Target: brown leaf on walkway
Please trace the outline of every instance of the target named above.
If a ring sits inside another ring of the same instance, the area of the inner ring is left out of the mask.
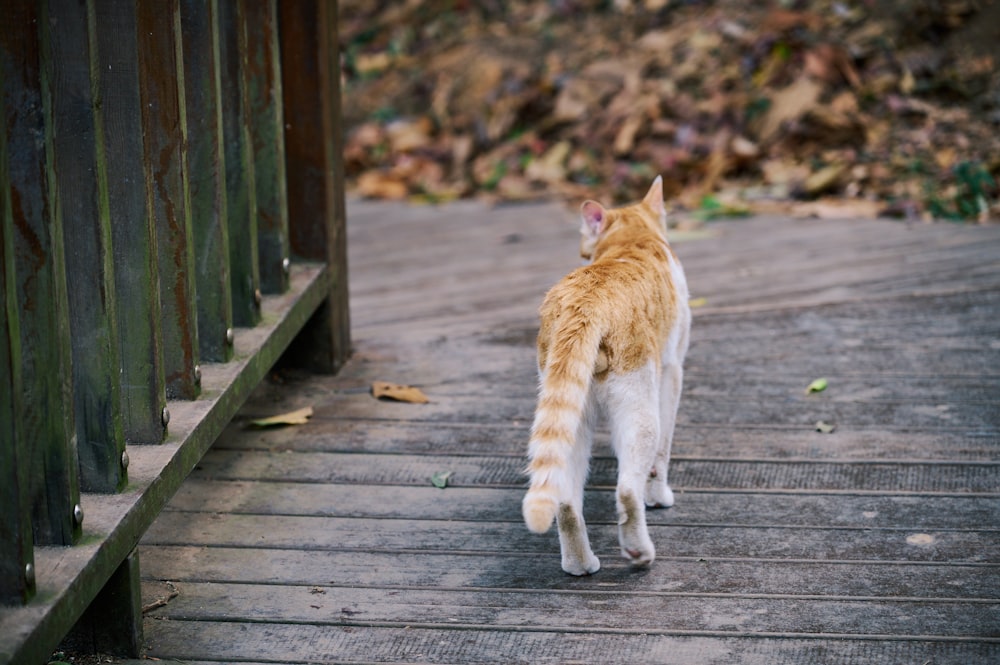
[[[385,399],[402,402],[423,404],[430,401],[428,397],[419,389],[411,386],[382,381],[374,381],[371,387],[371,391],[373,396],[378,399]]]
[[[250,421],[250,425],[260,428],[291,425],[301,425],[307,423],[309,419],[313,414],[312,406],[265,418]]]

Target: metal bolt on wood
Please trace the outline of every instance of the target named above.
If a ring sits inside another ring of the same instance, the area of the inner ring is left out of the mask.
[[[254,300],[255,306],[259,308],[262,302],[262,294],[260,289],[255,289],[254,294]]]
[[[84,518],[84,512],[80,504],[75,504],[73,510],[73,518],[76,525],[82,525]]]
[[[227,345],[232,346],[234,342],[234,332],[232,328],[226,328],[225,339]]]
[[[170,419],[170,413],[167,407],[163,407],[161,414],[161,419],[163,427],[167,427],[169,423]]]
[[[35,568],[33,563],[30,562],[25,565],[24,576],[25,582],[28,587],[34,587],[36,582],[35,575]]]
[[[290,272],[290,259],[286,256],[282,261],[281,266],[283,273],[287,276]]]
[[[123,470],[127,470],[130,460],[127,451],[123,451],[121,457],[121,467]]]
[[[195,383],[200,385],[202,376],[201,367],[196,364],[193,370]]]

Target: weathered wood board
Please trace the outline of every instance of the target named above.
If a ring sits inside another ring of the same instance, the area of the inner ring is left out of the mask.
[[[890,221],[756,219],[714,223],[704,232],[674,238],[695,297],[706,299],[696,311],[671,472],[678,504],[648,514],[658,557],[650,569],[635,571],[618,558],[613,495],[615,464],[604,430],[599,431],[584,513],[603,569],[589,578],[572,578],[561,573],[556,535],[532,536],[520,523],[524,448],[534,407],[536,307],[547,288],[576,264],[576,225],[571,214],[554,204],[489,208],[470,202],[436,208],[353,202],[348,210],[354,355],[336,377],[282,373],[261,387],[170,503],[141,543],[145,603],[163,597],[169,580],[180,594],[146,616],[149,656],[206,665],[220,662],[441,663],[787,663],[892,662],[976,664],[1000,659],[1000,227],[913,225]],[[427,405],[377,401],[368,392],[374,379],[417,385],[431,398]],[[315,410],[305,426],[253,429],[248,421],[306,406]],[[829,380],[826,391],[806,395],[806,386],[819,376]],[[447,488],[435,488],[430,477],[449,472]],[[837,426],[831,435],[816,431],[817,420]]]

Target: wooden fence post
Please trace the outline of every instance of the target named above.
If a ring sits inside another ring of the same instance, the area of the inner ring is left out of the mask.
[[[0,299],[2,318],[0,325],[0,468],[4,473],[0,487],[0,605],[24,603],[35,594],[33,545],[27,472],[27,457],[19,434],[22,430],[20,414],[24,411],[20,363],[20,339],[19,318],[13,274],[9,274],[14,258],[12,240],[14,231],[11,199],[8,185],[6,140],[4,134],[0,133],[0,234],[0,258],[3,268],[0,272]],[[0,98],[0,117],[5,117]]]
[[[289,226],[292,253],[299,259],[326,262],[331,273],[331,292],[326,304],[319,309],[290,351],[294,361],[316,371],[336,372],[350,353],[346,239],[340,111],[340,79],[336,3],[322,0],[303,0],[278,4],[281,41],[282,89],[285,105],[285,143],[287,155]]]
[[[98,119],[100,105],[93,95],[92,81],[97,72],[93,5],[64,0],[48,0],[48,24],[59,28],[48,30],[48,58],[52,116],[54,185],[57,189],[57,210],[65,240],[65,266],[72,288],[68,289],[73,365],[73,387],[82,490],[109,493],[122,489],[127,483],[124,433],[121,410],[119,341],[112,256],[109,203],[103,149],[103,128]]]
[[[185,96],[188,134],[188,164],[195,271],[197,286],[199,353],[203,361],[224,362],[232,358],[232,346],[226,343],[226,333],[233,325],[232,292],[230,288],[228,214],[227,209],[225,151],[223,143],[223,120],[221,100],[220,39],[218,0],[182,0],[181,7],[183,38]]]
[[[348,354],[345,239],[339,125],[335,2],[281,2],[287,35],[274,0],[8,0],[0,23],[0,400],[0,662],[43,662],[74,623],[73,641],[91,650],[136,656],[143,636],[136,541],[285,349],[297,343],[316,369],[334,371]],[[168,394],[175,414],[170,447],[132,446],[163,441],[166,433]],[[199,394],[199,358],[222,362],[233,358],[236,346],[240,362],[204,366],[205,394]],[[296,222],[290,225],[286,180],[296,186]],[[282,104],[292,98],[300,107],[286,124]],[[92,514],[84,543],[72,548],[83,533],[84,508]],[[292,136],[295,155],[286,155],[285,136]],[[297,236],[294,265],[289,225]],[[290,96],[282,87],[294,77]],[[94,496],[120,491],[121,497]]]
[[[225,26],[220,36],[220,59],[222,75],[222,97],[228,219],[233,320],[236,326],[253,326],[260,320],[259,299],[260,283],[258,261],[257,209],[254,164],[249,115],[249,104],[244,78],[247,67],[246,36],[245,22],[241,18],[242,7],[245,0],[219,0],[220,25]]]
[[[244,74],[252,139],[257,217],[260,287],[264,293],[282,293],[288,288],[288,273],[285,262],[288,257],[288,220],[284,134],[276,0],[250,0],[242,3],[240,13],[247,39],[247,67]]]
[[[18,312],[21,390],[25,404],[32,405],[20,413],[21,430],[17,434],[20,450],[26,454],[35,544],[71,545],[79,536],[83,513],[80,505],[73,405],[68,312],[61,226],[58,222],[52,166],[51,106],[44,74],[40,24],[47,18],[34,0],[15,0],[5,3],[4,18],[0,23],[0,76],[6,132],[7,180],[3,184],[10,218],[2,227],[13,231],[4,243],[10,242],[13,256],[8,268]],[[36,30],[26,30],[24,26],[36,26]]]
[[[97,30],[98,80],[109,191],[115,285],[118,309],[122,389],[122,408],[126,440],[130,443],[160,443],[165,431],[163,414],[166,406],[160,322],[159,277],[157,267],[157,240],[144,183],[144,145],[139,80],[136,4],[133,0],[91,0],[94,4]]]
[[[139,53],[139,78],[145,145],[145,175],[149,201],[157,234],[163,357],[166,394],[170,398],[193,399],[199,391],[196,373],[198,354],[195,290],[190,220],[190,202],[187,183],[186,146],[186,117],[184,101],[184,73],[180,45],[180,8],[178,0],[140,0],[136,3]]]

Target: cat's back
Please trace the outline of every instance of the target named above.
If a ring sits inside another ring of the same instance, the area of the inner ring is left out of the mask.
[[[651,232],[627,233],[621,232],[622,241],[606,247],[593,263],[577,268],[566,275],[547,292],[541,308],[542,316],[558,316],[568,311],[590,316],[599,316],[632,311],[646,311],[650,308],[669,307],[674,300],[673,292],[687,287],[683,280],[683,271],[675,254],[664,239]]]
[[[621,228],[612,242],[601,248],[593,263],[571,271],[547,293],[540,311],[539,351],[543,358],[547,348],[557,335],[572,335],[585,325],[596,325],[602,329],[601,348],[611,370],[622,373],[631,371],[650,359],[658,357],[676,328],[690,317],[682,309],[687,306],[687,288],[679,261],[661,234],[641,229],[631,232]]]

